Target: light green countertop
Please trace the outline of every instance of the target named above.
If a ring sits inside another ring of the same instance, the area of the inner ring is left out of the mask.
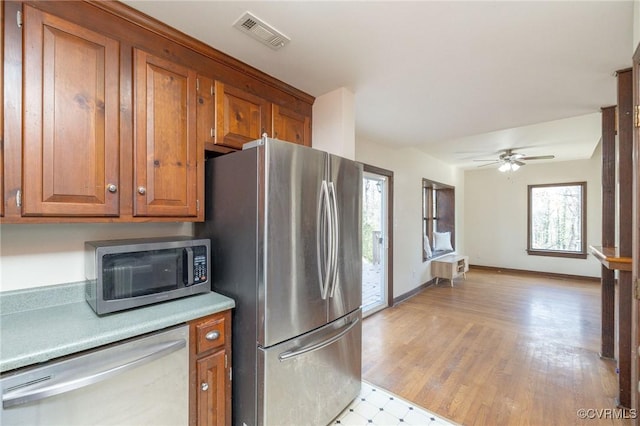
[[[49,360],[158,330],[235,307],[234,300],[214,292],[192,296],[98,317],[84,299],[84,283],[67,284],[0,293],[0,373]]]

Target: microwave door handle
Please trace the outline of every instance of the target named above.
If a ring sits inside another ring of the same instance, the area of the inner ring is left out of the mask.
[[[183,249],[186,254],[187,262],[187,280],[186,285],[192,285],[194,282],[194,270],[193,253],[193,249],[189,247]]]

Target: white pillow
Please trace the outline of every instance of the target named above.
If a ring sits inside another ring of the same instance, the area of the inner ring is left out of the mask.
[[[424,254],[427,259],[432,257],[432,251],[428,236],[424,234],[423,239],[423,246]]]
[[[434,232],[434,251],[452,251],[453,249],[451,242],[451,232]]]

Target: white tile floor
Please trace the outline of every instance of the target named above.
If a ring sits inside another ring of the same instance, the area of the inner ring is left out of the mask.
[[[359,395],[330,425],[368,426],[372,425],[391,426],[453,426],[457,424],[436,415],[389,392],[362,381],[362,388]]]

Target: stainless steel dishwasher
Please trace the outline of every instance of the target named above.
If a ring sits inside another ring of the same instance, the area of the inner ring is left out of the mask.
[[[176,426],[188,424],[188,326],[184,325],[72,357],[8,375],[0,379],[2,398],[1,425],[53,425],[58,426],[85,425],[159,425]]]

